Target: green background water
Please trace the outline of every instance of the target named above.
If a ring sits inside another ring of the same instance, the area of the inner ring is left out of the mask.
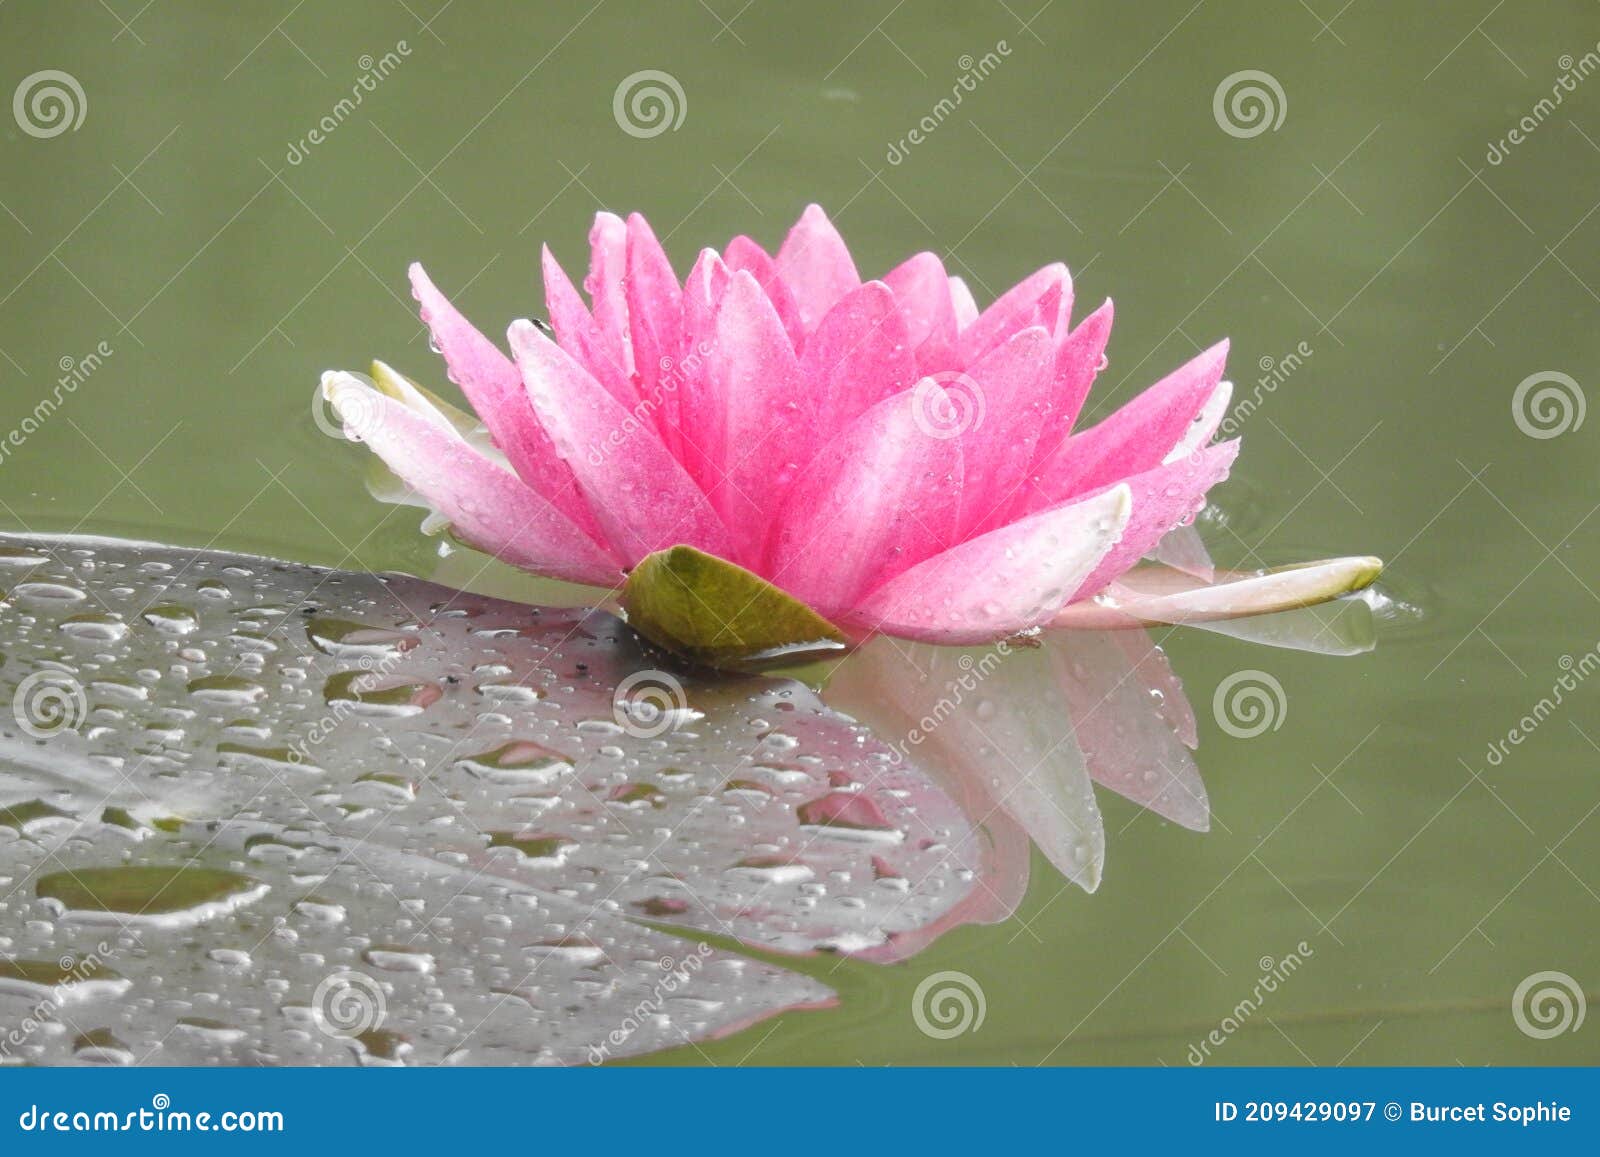
[[[1305,966],[1214,1054],[1218,1063],[1568,1063],[1600,1060],[1600,1025],[1537,1041],[1516,1029],[1510,995],[1526,975],[1556,969],[1600,990],[1600,694],[1585,685],[1495,767],[1485,755],[1600,639],[1599,417],[1551,438],[1529,437],[1513,418],[1513,392],[1530,374],[1561,371],[1592,393],[1600,334],[1600,78],[1576,79],[1558,107],[1534,111],[1600,38],[1594,4],[1156,3],[584,3],[32,3],[0,7],[0,88],[50,67],[78,78],[88,110],[77,130],[39,140],[0,116],[0,426],[13,428],[103,341],[112,352],[0,466],[0,520],[7,528],[128,534],[368,568],[431,569],[413,512],[377,507],[359,487],[359,455],[318,432],[309,406],[318,371],[381,356],[424,380],[439,380],[404,283],[405,263],[419,257],[487,331],[538,310],[537,245],[546,240],[577,271],[594,208],[646,211],[678,264],[742,231],[773,245],[807,200],[829,207],[869,272],[931,247],[985,299],[1048,259],[1071,264],[1082,303],[1115,296],[1118,320],[1097,413],[1224,334],[1241,394],[1303,343],[1312,353],[1242,421],[1246,453],[1217,499],[1230,521],[1214,543],[1231,563],[1371,552],[1387,557],[1392,590],[1426,614],[1364,657],[1332,660],[1179,631],[1165,641],[1195,703],[1216,823],[1202,838],[1107,799],[1108,870],[1098,895],[1070,890],[1041,860],[1024,909],[1008,925],[958,930],[906,965],[812,962],[844,996],[840,1010],[793,1015],[671,1058],[689,1063],[1185,1063],[1188,1050],[1250,993],[1265,962],[1309,945]],[[988,996],[982,1029],[945,1042],[922,1035],[909,1014],[915,985],[939,968],[970,973]],[[1212,689],[1242,668],[1268,670],[1288,696],[1279,730],[1232,739],[1211,717]],[[643,68],[670,72],[685,93],[682,125],[646,140],[622,132],[611,107],[618,83]],[[1212,106],[1219,83],[1246,68],[1269,72],[1283,89],[1281,125],[1249,138],[1223,132]],[[409,52],[332,133],[292,165],[287,153],[401,40]],[[1002,58],[948,116],[934,112],[975,58]],[[937,127],[896,165],[887,152],[927,116]],[[1534,130],[1490,164],[1489,148],[1528,115]]]

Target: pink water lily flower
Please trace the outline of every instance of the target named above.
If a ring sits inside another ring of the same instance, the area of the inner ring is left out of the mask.
[[[1065,265],[1045,265],[980,311],[966,285],[927,251],[866,282],[832,222],[810,205],[773,256],[747,236],[703,252],[681,282],[645,218],[599,213],[592,231],[586,303],[547,248],[542,256],[548,325],[520,319],[508,328],[509,355],[464,319],[418,265],[410,278],[434,344],[482,425],[379,365],[372,381],[334,372],[322,384],[350,436],[363,440],[459,540],[538,575],[614,589],[646,556],[683,544],[757,574],[853,637],[881,633],[940,643],[978,643],[1073,619],[1075,606],[1105,627],[1127,606],[1129,622],[1162,618],[1137,611],[1150,598],[1177,619],[1210,579],[1204,557],[1182,569],[1202,576],[1151,590],[1119,584],[1131,567],[1203,507],[1207,490],[1227,476],[1240,442],[1210,443],[1229,403],[1224,341],[1209,348],[1094,425],[1079,428],[1086,397],[1104,363],[1113,310],[1109,300],[1072,325],[1073,287]],[[1272,588],[1286,606],[1371,581],[1347,567],[1337,575],[1292,576]],[[1212,611],[1239,613],[1223,596]]]

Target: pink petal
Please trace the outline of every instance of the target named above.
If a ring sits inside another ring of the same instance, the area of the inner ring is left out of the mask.
[[[736,553],[730,557],[751,567],[758,564],[764,544],[789,486],[810,458],[817,434],[811,397],[782,324],[770,300],[749,272],[734,273],[719,309],[705,381],[703,424],[685,429],[685,438],[697,438],[713,475],[701,483],[732,535]]]
[[[1055,365],[1055,391],[1050,415],[1036,451],[1036,460],[1052,451],[1070,434],[1102,365],[1113,322],[1113,305],[1109,299],[1058,341]]]
[[[949,546],[955,540],[956,512],[962,480],[962,451],[959,439],[932,436],[919,409],[925,403],[918,390],[910,390],[875,405],[827,444],[795,484],[779,517],[765,572],[773,582],[830,618],[844,613],[867,591]]]
[[[1172,461],[1201,449],[1209,443],[1224,419],[1232,398],[1233,386],[1231,382],[1224,380],[1217,383],[1211,394],[1175,446],[1166,456],[1165,461]]]
[[[717,397],[710,392],[709,371],[715,359],[715,330],[717,313],[730,280],[730,274],[716,250],[704,248],[686,280],[683,295],[683,346],[686,356],[676,377],[677,389],[664,402],[676,431],[676,454],[703,490],[707,490],[721,478],[703,446],[721,443],[722,411]]]
[[[958,704],[953,714],[938,725],[963,732],[969,749],[989,755],[983,766],[998,800],[1023,827],[1043,855],[1064,877],[1090,893],[1101,883],[1105,854],[1105,835],[1102,817],[1066,704],[1053,678],[1048,647],[1014,647],[985,679],[978,695],[964,694],[960,684],[951,684],[950,701]],[[931,704],[930,711],[941,711],[939,704]]]
[[[1070,279],[1063,279],[1049,286],[1036,302],[1029,318],[1028,324],[1042,326],[1053,337],[1065,339],[1069,331],[1071,307],[1074,301]]]
[[[803,348],[806,331],[797,306],[774,261],[763,248],[749,237],[741,235],[733,239],[726,248],[722,258],[729,270],[749,272],[761,286],[771,301],[796,351]]]
[[[808,338],[801,363],[802,373],[817,401],[817,421],[821,440],[827,439],[877,402],[909,389],[919,378],[904,321],[891,290],[880,281],[860,286],[837,303]]]
[[[914,256],[886,274],[883,280],[893,292],[906,324],[908,339],[915,351],[919,371],[926,375],[953,368],[958,330],[955,310],[951,300],[948,278],[943,264],[934,253],[924,252]]]
[[[1053,391],[1054,346],[1047,331],[1036,326],[1020,331],[982,357],[954,380],[943,383],[950,390],[968,387],[974,395],[973,424],[959,435],[968,472],[962,493],[959,532],[962,538],[1001,525],[1018,502]]]
[[[961,644],[983,642],[1037,627],[1051,620],[1119,537],[1132,509],[1129,489],[1120,486],[1088,499],[1040,512],[947,550],[909,569],[871,593],[849,617],[850,622],[865,629],[932,642]]]
[[[1147,558],[1192,575],[1207,583],[1214,581],[1216,569],[1209,552],[1193,523],[1174,527],[1146,554]]]
[[[1070,277],[1066,265],[1054,263],[1037,271],[1010,289],[986,309],[960,335],[959,350],[962,361],[969,363],[1006,339],[1018,330],[1039,323],[1041,302],[1049,304],[1048,314],[1063,325],[1072,302]],[[1049,325],[1050,332],[1055,332],[1055,325]]]
[[[1139,680],[1150,692],[1152,699],[1157,700],[1157,711],[1187,749],[1196,750],[1199,744],[1197,722],[1192,705],[1183,690],[1182,683],[1161,647],[1152,645],[1151,650],[1139,661],[1136,669]]]
[[[598,528],[577,487],[572,468],[563,461],[537,419],[523,389],[519,372],[509,359],[454,308],[430,280],[420,264],[413,264],[409,271],[414,294],[420,305],[420,313],[448,367],[450,379],[460,387],[488,430],[494,442],[523,481],[589,534]]]
[[[1047,647],[1056,682],[1065,696],[1074,734],[1085,759],[1091,779],[1189,830],[1206,831],[1210,827],[1209,797],[1181,731],[1162,713],[1173,694],[1188,707],[1162,653],[1142,631],[1076,632],[1071,638]],[[1178,712],[1192,722],[1193,712]]]
[[[627,220],[625,293],[631,345],[634,357],[634,380],[643,409],[653,416],[659,432],[670,447],[676,442],[676,425],[662,413],[663,391],[659,388],[664,376],[672,383],[671,371],[680,358],[683,320],[682,291],[665,252],[644,218],[635,212]]]
[[[591,253],[589,272],[583,285],[591,298],[593,318],[607,347],[609,361],[622,366],[631,380],[634,365],[624,283],[627,269],[627,225],[612,213],[601,212],[596,215],[589,237]]]
[[[683,306],[684,348],[694,348],[701,340],[710,341],[716,313],[733,273],[714,249],[706,248],[701,251],[684,285]]]
[[[729,533],[685,470],[664,446],[654,428],[622,407],[569,355],[526,320],[512,324],[508,336],[535,411],[570,464],[612,548],[630,567],[652,551],[683,543],[723,557],[730,557]]]
[[[1161,463],[1208,400],[1220,379],[1229,345],[1223,340],[1130,401],[1098,425],[1070,437],[1036,468],[1030,508],[1048,507],[1150,469]]]
[[[848,248],[820,206],[811,203],[788,234],[776,258],[776,266],[794,299],[801,320],[808,332],[813,331],[830,309],[861,282]]]
[[[962,278],[952,275],[949,279],[950,296],[959,331],[963,331],[975,322],[980,314],[970,289]]]
[[[1213,486],[1225,479],[1239,451],[1240,441],[1235,438],[1124,480],[1133,493],[1133,512],[1118,544],[1109,552],[1069,601],[1091,597],[1150,552],[1167,533],[1204,507],[1206,493]]]
[[[630,407],[637,402],[637,395],[630,380],[628,368],[620,361],[614,344],[606,339],[578,292],[547,246],[542,248],[542,267],[547,309],[558,340],[620,403]]]
[[[503,467],[490,461],[457,436],[348,375],[330,375],[323,388],[343,421],[409,486],[446,519],[460,539],[508,563],[550,577],[591,585],[612,586],[621,581],[621,563],[548,501]]]

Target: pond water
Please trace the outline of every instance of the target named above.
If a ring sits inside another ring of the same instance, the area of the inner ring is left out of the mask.
[[[1219,564],[1249,566],[1368,552],[1387,559],[1371,648],[1337,656],[1194,629],[1152,630],[1191,706],[1211,829],[1203,834],[1102,789],[1106,869],[1093,894],[1068,881],[1074,855],[1045,837],[973,878],[1027,883],[896,959],[788,955],[859,927],[716,930],[695,1038],[651,1041],[650,1062],[696,1064],[1584,1063],[1600,1059],[1594,1030],[1545,1033],[1512,1000],[1527,977],[1562,972],[1580,995],[1600,987],[1600,726],[1588,677],[1600,660],[1595,423],[1580,420],[1598,352],[1600,105],[1581,60],[1600,40],[1600,16],[1578,2],[1481,13],[1424,5],[1043,4],[767,5],[307,4],[285,12],[225,12],[196,5],[6,6],[5,82],[60,68],[82,87],[82,125],[47,137],[5,121],[0,270],[0,531],[118,536],[425,579],[535,603],[550,592],[503,568],[439,554],[411,511],[370,501],[360,452],[327,439],[310,406],[319,371],[380,357],[429,385],[444,386],[404,282],[405,263],[421,258],[486,330],[538,311],[538,245],[578,268],[594,209],[646,211],[677,265],[743,231],[772,246],[808,200],[830,209],[865,271],[931,247],[986,300],[1047,260],[1071,265],[1082,309],[1114,296],[1118,322],[1090,411],[1098,415],[1225,335],[1243,454],[1200,526]],[[222,800],[174,798],[127,818],[182,843],[167,820],[250,816],[160,926],[161,943],[225,956],[166,984],[245,990],[214,930],[265,909],[252,881],[318,874],[326,849],[283,837],[297,817],[230,793],[279,781],[246,756]],[[428,1059],[426,986],[394,975],[458,982],[495,927],[470,927],[426,964],[393,955],[407,909],[332,877],[320,902],[349,916],[414,1059]],[[110,860],[104,842],[5,881],[0,956],[54,945],[43,925],[83,896],[52,873]],[[683,121],[653,136],[613,108],[619,84],[645,69],[671,74]],[[530,827],[498,827],[490,861],[514,878],[539,859],[584,860]],[[1282,689],[1258,735],[1213,704],[1246,671]],[[0,977],[6,1017],[61,981],[53,951]],[[671,905],[616,941],[634,963],[697,949],[666,931]],[[983,1007],[982,1022],[948,1034],[925,1011],[947,972]],[[115,960],[75,982],[86,1001],[157,1000],[125,989],[150,962]],[[1266,96],[1282,123],[1258,133],[1228,101],[1227,79],[1250,69]],[[142,1027],[83,1023],[78,1059],[124,1060]],[[277,1032],[303,1032],[312,991],[249,995]],[[3,809],[27,803],[18,781],[67,773],[8,744]],[[858,713],[888,742],[893,724],[825,693],[812,743],[842,743],[830,710]],[[192,1010],[183,1048],[233,1049],[225,1017]],[[248,680],[184,686],[213,714],[252,698]],[[534,1060],[491,1023],[474,1061]],[[128,646],[163,627],[146,621],[128,642],[83,626],[61,647]],[[290,944],[268,941],[285,976],[322,977]],[[607,804],[654,814],[660,776]],[[386,854],[404,855],[437,816],[417,810]],[[930,772],[905,790],[975,806]],[[6,814],[42,840],[76,812],[64,816]],[[495,811],[493,766],[459,804]],[[1038,720],[1025,679],[996,708]],[[938,923],[952,900],[930,896],[906,933]],[[566,940],[556,967],[583,973],[583,944]],[[123,886],[162,894],[174,881],[134,875]],[[536,779],[542,755],[499,756]],[[376,1036],[364,1054],[393,1055],[396,1038]],[[623,874],[621,853],[591,871]]]

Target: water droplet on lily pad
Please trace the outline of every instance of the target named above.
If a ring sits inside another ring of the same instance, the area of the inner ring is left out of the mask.
[[[122,866],[118,867],[79,867],[42,876],[36,884],[36,895],[64,919],[103,922],[143,921],[174,927],[199,923],[261,898],[268,886],[242,873],[221,869],[185,866]]]

